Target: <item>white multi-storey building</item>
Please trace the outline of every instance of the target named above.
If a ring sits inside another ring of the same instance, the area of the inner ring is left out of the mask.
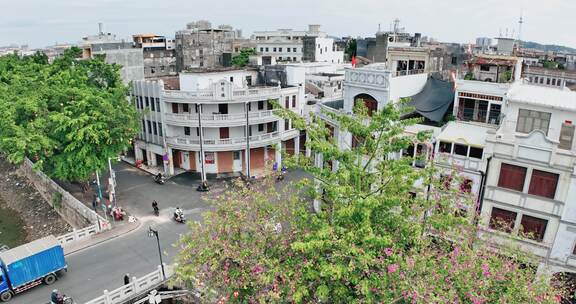
[[[551,272],[576,272],[576,147],[574,139],[576,112],[576,92],[525,84],[516,81],[507,93],[507,107],[500,126],[497,130],[490,131],[486,140],[489,163],[481,217],[483,226],[487,229],[480,235],[497,243],[512,243],[542,259],[541,270],[546,269]]]
[[[331,62],[338,63],[343,62],[344,56],[343,51],[337,50],[334,44],[334,39],[327,37],[326,33],[320,31],[320,25],[309,25],[308,31],[297,31],[290,29],[281,29],[274,31],[258,31],[254,32],[252,39],[256,45],[256,49],[257,53],[265,58],[269,56],[271,62],[271,58],[278,62],[299,62],[303,61],[304,49],[304,42],[305,38],[314,38],[314,45],[318,45],[309,57],[308,61],[323,62]]]
[[[180,74],[178,81],[179,90],[166,90],[162,80],[136,82],[133,91],[137,107],[143,113],[141,134],[135,144],[135,158],[146,162],[151,166],[163,166],[166,173],[171,175],[176,172],[187,171],[200,172],[204,180],[207,174],[221,176],[241,173],[251,176],[262,175],[268,163],[281,162],[280,147],[290,153],[298,153],[300,149],[300,132],[292,127],[291,122],[280,118],[274,114],[271,101],[277,101],[282,106],[300,114],[304,97],[303,83],[297,83],[303,77],[295,77],[293,73],[288,73],[288,85],[262,86],[255,85],[259,75],[256,70],[211,71],[188,72]]]

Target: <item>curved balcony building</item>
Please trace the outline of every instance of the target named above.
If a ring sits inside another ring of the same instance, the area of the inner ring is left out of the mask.
[[[304,87],[297,83],[290,85],[279,83],[264,85],[257,85],[257,80],[262,78],[256,70],[232,70],[204,71],[182,73],[178,78],[151,80],[135,82],[132,91],[137,109],[142,115],[142,129],[135,143],[135,159],[144,161],[150,166],[157,166],[169,175],[185,171],[199,172],[204,180],[207,175],[226,176],[242,174],[252,176],[259,176],[263,174],[267,166],[272,167],[273,163],[281,164],[281,148],[290,154],[299,153],[300,147],[300,132],[293,128],[291,121],[280,118],[272,107],[273,101],[277,102],[283,107],[301,114],[304,97]]]

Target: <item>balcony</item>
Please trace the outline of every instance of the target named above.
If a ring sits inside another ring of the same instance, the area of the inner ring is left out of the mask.
[[[238,137],[240,138],[217,139],[203,139],[203,148],[208,151],[222,151],[241,150],[246,148],[246,137]],[[250,136],[250,147],[255,148],[262,147],[279,143],[280,140],[287,140],[298,136],[299,132],[297,129],[281,132],[275,132],[253,136]],[[200,139],[195,139],[183,137],[169,137],[166,139],[168,145],[174,148],[185,150],[193,150],[197,151],[200,150]]]
[[[259,88],[251,87],[253,88],[239,89],[235,89],[231,90],[231,94],[225,95],[224,97],[214,90],[184,91],[166,90],[164,93],[163,98],[165,102],[179,103],[202,102],[206,102],[228,100],[232,102],[243,102],[273,99],[277,99],[280,97],[281,89],[280,87],[267,87]]]
[[[246,113],[235,113],[233,114],[201,114],[202,124],[203,127],[227,127],[242,126],[246,125]],[[198,114],[190,113],[182,113],[178,114],[174,113],[165,113],[165,122],[171,125],[182,126],[199,127],[198,118]],[[279,120],[280,118],[274,115],[274,110],[268,110],[264,111],[248,112],[249,122],[252,125],[271,122]]]
[[[576,171],[576,152],[569,150],[558,149],[558,142],[549,138],[543,131],[535,130],[528,134],[516,132],[516,121],[504,121],[498,131],[489,131],[486,142],[493,144],[492,153],[496,156],[507,159],[520,159],[535,162],[562,170]],[[548,134],[559,134],[559,130],[551,127],[547,129]]]

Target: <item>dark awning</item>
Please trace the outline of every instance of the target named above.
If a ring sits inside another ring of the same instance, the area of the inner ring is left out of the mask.
[[[429,120],[436,122],[440,122],[448,110],[454,99],[454,92],[452,83],[436,79],[430,77],[421,92],[411,97],[411,101],[407,105],[415,108],[414,112],[418,113]]]

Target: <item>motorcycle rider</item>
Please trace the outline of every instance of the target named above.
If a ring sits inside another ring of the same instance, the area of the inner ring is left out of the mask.
[[[54,304],[63,304],[64,300],[64,298],[62,294],[61,295],[57,289],[54,289],[51,294],[51,303]]]
[[[158,204],[155,200],[152,202],[152,206],[155,214],[158,214],[159,212]]]
[[[176,221],[181,222],[183,221],[183,213],[182,209],[179,208],[181,207],[176,207],[174,214],[174,217]]]

